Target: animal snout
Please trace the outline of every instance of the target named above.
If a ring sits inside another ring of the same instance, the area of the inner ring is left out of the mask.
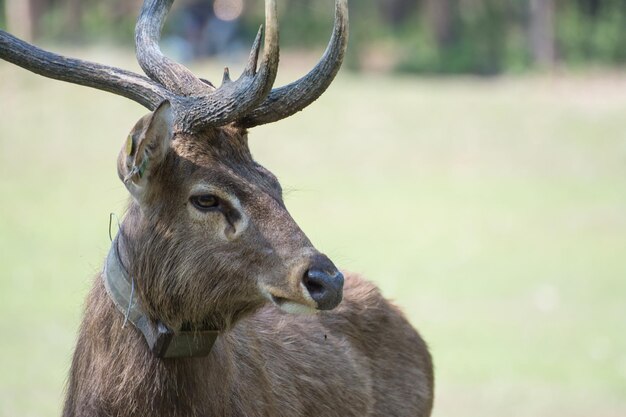
[[[342,300],[344,280],[344,276],[326,256],[321,255],[314,258],[310,266],[305,273],[303,277],[303,283],[312,299],[316,302],[318,310],[330,310],[336,307]]]

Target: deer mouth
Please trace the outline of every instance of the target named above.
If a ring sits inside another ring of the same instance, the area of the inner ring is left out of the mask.
[[[317,313],[318,310],[307,305],[302,303],[298,302],[282,297],[278,296],[270,295],[271,300],[273,303],[275,305],[283,311],[290,314],[307,315],[311,315]]]
[[[262,291],[267,299],[273,304],[281,310],[287,313],[293,314],[306,315],[314,314],[318,311],[314,301],[306,297],[306,293],[302,293],[302,295],[293,297],[289,296],[282,291],[275,290],[271,288],[263,288]]]

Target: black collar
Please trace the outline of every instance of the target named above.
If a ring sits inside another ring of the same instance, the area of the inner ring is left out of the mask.
[[[131,322],[143,335],[152,353],[159,358],[176,358],[205,356],[209,354],[219,332],[214,330],[200,330],[188,331],[171,329],[159,320],[155,321],[149,319],[143,311],[134,284],[122,262],[119,250],[119,233],[113,241],[106,260],[103,275],[104,285],[108,294],[118,309],[124,316],[126,321]]]

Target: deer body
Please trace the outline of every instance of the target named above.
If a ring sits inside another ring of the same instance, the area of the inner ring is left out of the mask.
[[[429,417],[432,408],[433,386],[432,363],[425,343],[396,308],[385,300],[373,285],[353,275],[344,276],[327,256],[317,250],[292,218],[285,205],[277,178],[254,160],[248,147],[248,128],[288,117],[315,101],[328,86],[340,67],[347,40],[347,0],[337,0],[333,36],[321,61],[306,77],[286,86],[272,90],[278,63],[278,33],[275,0],[267,0],[264,53],[259,63],[261,31],[257,37],[242,77],[232,82],[227,69],[220,89],[194,76],[188,69],[163,56],[158,47],[159,32],[173,0],[145,0],[136,28],[137,57],[148,78],[122,70],[50,54],[0,31],[0,57],[43,75],[113,92],[133,99],[152,110],[131,131],[118,157],[117,170],[132,199],[101,274],[89,294],[70,373],[63,417],[338,416],[396,416]]]
[[[285,313],[272,306],[267,306],[235,325],[232,330],[220,336],[208,357],[164,360],[153,357],[141,335],[133,328],[122,329],[123,317],[107,297],[99,277],[90,295],[72,367],[64,416],[171,416],[338,416],[429,416],[432,405],[432,368],[424,343],[396,309],[383,299],[373,286],[357,277],[347,275],[344,301],[332,312],[306,316],[296,316]]]

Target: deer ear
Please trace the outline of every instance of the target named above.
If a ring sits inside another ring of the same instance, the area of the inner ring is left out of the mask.
[[[128,138],[118,160],[118,174],[130,192],[137,198],[143,193],[153,172],[165,158],[173,136],[173,128],[174,118],[171,104],[166,100],[160,104],[154,112],[144,117],[138,122]]]

